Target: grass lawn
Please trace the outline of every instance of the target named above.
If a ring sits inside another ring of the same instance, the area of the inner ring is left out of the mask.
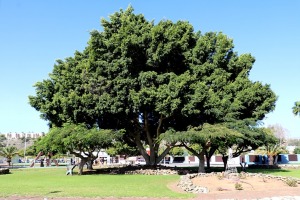
[[[300,169],[247,169],[247,172],[252,173],[260,173],[269,174],[277,176],[282,176],[291,177],[300,178]]]
[[[187,194],[177,193],[169,189],[167,185],[173,182],[178,182],[180,177],[177,175],[162,175],[158,176],[136,175],[109,175],[97,174],[80,176],[76,175],[72,176],[66,176],[65,173],[66,172],[65,168],[34,168],[28,169],[17,169],[11,170],[11,174],[0,176],[0,197],[13,196],[11,195],[26,196],[55,197],[159,197],[182,198],[190,198],[196,196],[192,194]]]
[[[66,169],[61,167],[58,168],[55,167],[51,168],[36,168],[16,169],[10,170],[12,174],[0,175],[0,197],[4,197],[16,195],[21,196],[56,197],[155,197],[160,198],[164,197],[173,198],[192,198],[196,196],[193,194],[186,194],[178,193],[169,189],[167,185],[171,183],[177,183],[180,177],[177,175],[159,175],[155,176],[145,175],[112,175],[98,174],[78,176],[80,175],[68,176],[65,175]],[[247,169],[247,172],[252,173],[265,173],[274,175],[300,178],[300,169]]]

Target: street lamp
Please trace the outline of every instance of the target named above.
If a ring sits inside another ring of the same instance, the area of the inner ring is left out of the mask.
[[[26,136],[27,135],[26,132],[24,138],[25,136],[25,142],[24,155],[24,166],[25,168],[26,159],[25,154],[26,156],[26,139],[27,141]]]

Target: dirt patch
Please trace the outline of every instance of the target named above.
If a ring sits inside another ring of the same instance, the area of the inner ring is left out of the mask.
[[[200,186],[205,187],[209,189],[209,193],[205,194],[200,194],[199,197],[206,199],[223,199],[227,198],[244,199],[253,199],[270,197],[281,196],[300,196],[300,190],[299,186],[295,187],[288,186],[286,183],[281,180],[273,179],[269,179],[261,177],[257,177],[253,176],[244,178],[234,177],[220,179],[216,176],[211,176],[207,177],[197,177],[192,180],[194,184]],[[240,184],[242,190],[237,190],[235,186],[236,184]]]

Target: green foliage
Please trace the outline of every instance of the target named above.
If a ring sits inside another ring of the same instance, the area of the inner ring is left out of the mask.
[[[294,115],[300,115],[300,101],[296,101],[298,102],[295,102],[293,108],[292,106],[292,111]]]
[[[5,145],[3,143],[6,139],[5,135],[4,134],[0,134],[0,147],[4,147]]]
[[[175,156],[180,156],[184,155],[184,149],[181,147],[176,147],[172,148],[172,149],[169,153],[170,155]]]
[[[112,144],[114,146],[109,147],[106,151],[110,156],[123,155],[131,156],[138,155],[138,149],[135,147],[129,146],[128,144],[121,142],[117,141]]]
[[[41,151],[45,153],[47,152],[58,153],[66,154],[68,152],[76,155],[80,157],[84,154],[85,156],[90,157],[94,151],[99,152],[102,148],[106,148],[112,146],[114,141],[117,141],[118,138],[122,137],[123,133],[120,129],[120,131],[105,130],[103,129],[99,130],[96,128],[89,129],[82,125],[69,124],[65,124],[64,126],[60,128],[56,127],[51,129],[49,133],[44,137],[36,141],[34,145],[36,152],[40,152]]]
[[[194,31],[193,26],[185,21],[173,22],[169,20],[163,20],[155,24],[151,21],[147,21],[143,15],[137,15],[133,13],[133,7],[117,12],[110,16],[109,20],[101,19],[103,31],[92,31],[88,45],[83,52],[75,52],[74,56],[66,59],[57,61],[52,72],[46,80],[35,84],[36,96],[29,96],[30,105],[41,112],[41,117],[49,122],[51,127],[60,127],[67,122],[78,124],[83,122],[90,128],[96,125],[99,129],[126,130],[123,140],[127,143],[135,142],[141,153],[146,159],[147,163],[157,164],[171,148],[167,148],[160,156],[156,155],[160,145],[160,135],[169,130],[180,133],[190,132],[184,135],[191,135],[191,127],[198,127],[206,123],[213,124],[237,120],[253,119],[255,121],[263,119],[267,113],[275,109],[276,96],[269,85],[265,85],[260,82],[252,82],[249,78],[249,74],[255,59],[249,54],[238,55],[234,50],[233,40],[222,33],[211,32],[203,34]],[[144,146],[150,146],[151,152],[150,157],[147,156]]]
[[[15,156],[18,155],[18,149],[14,146],[6,146],[8,147],[4,147],[0,148],[0,156],[2,156],[6,158],[8,163],[9,163],[10,166],[11,159]]]
[[[293,152],[295,154],[300,154],[300,146],[299,146],[295,148]]]
[[[260,147],[258,148],[256,152],[263,155],[268,155],[269,157],[273,157],[279,155],[279,154],[288,153],[288,152],[285,146],[282,146],[280,143],[280,138],[277,138],[274,133],[272,128],[263,128],[261,129],[265,132],[264,136],[265,136],[264,144]]]
[[[41,141],[39,141],[43,138],[41,137],[40,137],[36,139],[33,144],[26,149],[26,155],[32,156],[36,156],[39,152],[42,148],[43,149],[42,145],[43,145]]]

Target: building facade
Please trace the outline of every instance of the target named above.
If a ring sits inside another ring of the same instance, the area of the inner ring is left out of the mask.
[[[26,133],[24,132],[19,133],[17,132],[11,132],[7,133],[2,133],[0,134],[4,134],[8,141],[9,140],[24,138],[30,138],[35,139],[46,135],[45,134],[44,132],[39,133],[31,132]]]

